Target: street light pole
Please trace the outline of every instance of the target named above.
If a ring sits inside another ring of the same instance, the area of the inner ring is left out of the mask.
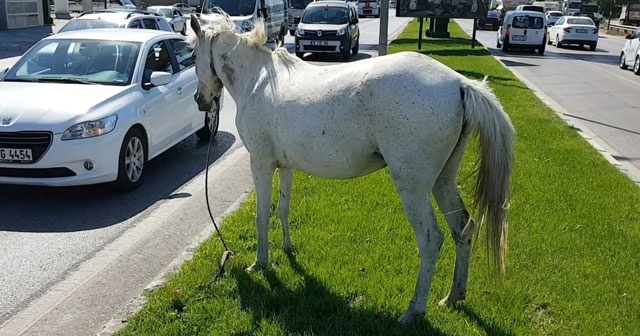
[[[387,54],[388,32],[389,8],[389,0],[381,0],[380,19],[378,55],[382,56]]]

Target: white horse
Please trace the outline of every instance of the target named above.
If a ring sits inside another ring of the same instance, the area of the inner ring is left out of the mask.
[[[264,46],[266,36],[261,24],[250,32],[236,33],[234,23],[224,14],[209,26],[201,27],[196,17],[191,16],[191,26],[197,37],[193,40],[198,86],[195,98],[201,110],[209,111],[223,84],[237,104],[236,124],[241,138],[250,155],[251,168],[257,194],[257,259],[247,270],[255,271],[268,266],[268,230],[272,180],[276,167],[280,177],[278,213],[283,229],[283,248],[289,253],[293,252],[288,223],[294,169],[329,178],[347,179],[365,175],[387,166],[417,240],[421,260],[415,292],[406,311],[398,320],[406,324],[425,312],[434,270],[444,237],[437,223],[430,196],[432,192],[447,221],[456,245],[456,259],[452,286],[448,295],[439,303],[450,305],[465,298],[472,238],[479,226],[470,218],[457,187],[456,178],[467,142],[473,130],[478,130],[480,147],[477,188],[475,198],[480,218],[487,222],[487,240],[494,266],[503,273],[506,244],[506,219],[513,154],[513,126],[497,99],[485,83],[468,79],[440,63],[419,53],[406,52],[333,66],[315,66],[292,56],[283,47],[272,51]]]

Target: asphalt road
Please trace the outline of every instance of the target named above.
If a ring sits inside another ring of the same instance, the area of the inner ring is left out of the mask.
[[[0,335],[68,335],[71,329],[74,335],[96,334],[114,316],[120,316],[130,309],[128,305],[151,283],[163,275],[171,263],[188,257],[189,251],[214,230],[206,211],[204,191],[204,171],[207,146],[193,135],[149,163],[144,185],[132,193],[117,192],[107,185],[61,188],[32,187],[1,185],[0,202]],[[252,186],[247,154],[241,143],[235,127],[235,102],[226,92],[221,114],[220,131],[212,145],[209,184],[213,214],[217,218],[234,208]],[[353,57],[350,61],[377,56],[379,19],[362,18],[360,22],[361,36],[360,54]],[[401,31],[409,19],[390,17],[389,36]],[[307,56],[306,60],[318,64],[329,65],[340,60],[339,56]],[[293,53],[293,37],[287,35],[284,46]]]
[[[574,46],[559,48],[548,45],[543,56],[526,51],[517,51],[503,52],[496,47],[496,31],[477,31],[477,40],[482,44],[499,60],[508,67],[543,99],[586,136],[606,156],[615,159],[617,165],[640,185],[640,115],[638,107],[640,106],[640,76],[634,75],[632,71],[619,69],[618,64],[620,52],[626,41],[623,36],[616,36],[600,33],[597,49],[592,51]],[[471,35],[473,20],[455,20]]]

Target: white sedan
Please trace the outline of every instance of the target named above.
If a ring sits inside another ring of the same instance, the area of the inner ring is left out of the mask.
[[[592,51],[596,50],[598,39],[598,29],[591,18],[575,16],[564,16],[556,21],[556,24],[548,28],[548,44],[553,44],[557,47],[560,47],[564,45],[578,45],[581,47],[588,45],[590,50]]]
[[[215,107],[207,113],[199,112],[193,97],[197,84],[194,62],[184,36],[172,32],[138,29],[98,29],[75,31],[53,35],[38,42],[19,59],[0,79],[0,184],[63,186],[94,184],[115,181],[118,186],[126,190],[136,189],[142,182],[147,162],[194,133],[202,139],[210,139],[217,133],[219,108]]]
[[[185,36],[187,32],[187,25],[186,20],[180,10],[174,7],[170,6],[149,6],[145,11],[156,14],[161,16],[168,22],[175,32],[179,32]]]

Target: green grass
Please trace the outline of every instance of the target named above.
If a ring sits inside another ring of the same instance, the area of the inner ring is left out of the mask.
[[[511,117],[517,132],[515,167],[513,177],[508,261],[505,279],[499,285],[490,275],[482,234],[474,248],[469,280],[468,299],[455,309],[437,307],[437,301],[445,296],[451,281],[454,256],[454,245],[447,234],[433,281],[427,314],[411,326],[398,325],[395,320],[405,309],[413,293],[419,262],[416,243],[386,169],[362,178],[350,180],[326,180],[296,172],[292,201],[291,228],[297,253],[292,260],[282,252],[280,226],[274,213],[271,218],[270,241],[271,270],[248,275],[243,271],[255,258],[254,196],[224,221],[223,232],[231,249],[238,255],[228,263],[226,275],[215,283],[207,283],[215,271],[223,248],[215,235],[201,246],[192,260],[163,287],[151,294],[147,306],[117,335],[521,335],[638,335],[640,323],[640,189],[601,157],[593,148],[549,109],[520,81],[482,48],[471,49],[469,37],[453,22],[449,28],[452,39],[426,39],[422,51],[469,77],[479,79],[488,75],[492,87]],[[468,204],[474,180],[471,169],[475,154],[472,142],[461,170],[459,184]],[[389,48],[389,53],[417,49],[417,24],[415,20]],[[443,217],[439,216],[441,227],[448,233]]]

